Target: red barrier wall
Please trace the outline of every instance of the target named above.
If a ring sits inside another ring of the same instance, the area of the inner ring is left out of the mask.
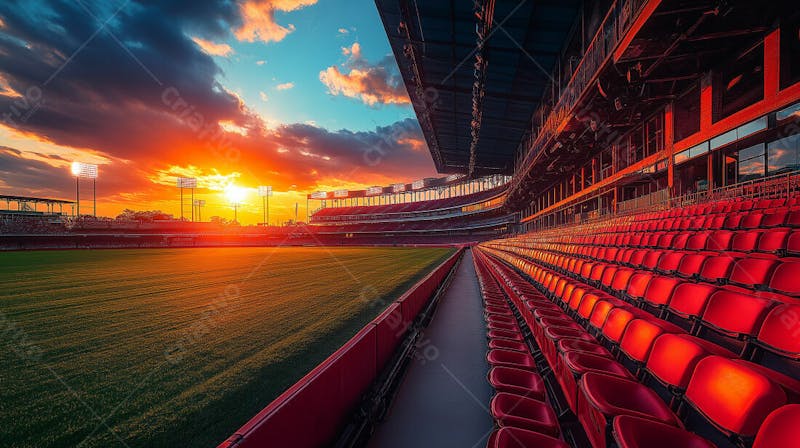
[[[461,249],[412,287],[339,349],[277,398],[218,447],[221,448],[240,448],[274,446],[278,447],[311,448],[329,445],[337,436],[349,419],[364,394],[392,356],[405,335],[409,325],[419,313],[453,266],[463,249]]]

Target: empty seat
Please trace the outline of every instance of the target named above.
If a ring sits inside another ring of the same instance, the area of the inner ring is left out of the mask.
[[[764,228],[778,227],[784,225],[788,214],[788,209],[783,209],[781,210],[777,210],[771,211],[767,210],[762,219],[761,223],[761,227]]]
[[[759,239],[761,235],[761,231],[755,230],[750,230],[746,231],[737,232],[733,237],[730,249],[735,252],[748,253],[756,250]]]
[[[552,436],[558,436],[560,431],[556,414],[550,406],[544,402],[530,398],[504,392],[500,392],[492,398],[490,406],[491,412],[500,427],[514,427],[533,431]]]
[[[650,305],[659,308],[665,307],[669,302],[672,296],[674,289],[683,281],[675,277],[655,276],[650,282],[644,295],[644,301]]]
[[[496,349],[490,349],[487,354],[487,362],[492,366],[500,366],[532,370],[536,369],[535,361],[530,354],[510,350]]]
[[[632,311],[624,308],[614,308],[608,315],[602,329],[603,336],[609,341],[614,344],[618,343],[621,339],[624,332],[629,322],[635,318],[635,316]]]
[[[605,448],[613,419],[621,415],[632,415],[666,423],[675,426],[680,425],[677,417],[653,390],[633,380],[618,377],[594,372],[585,373],[580,381],[578,400],[578,418],[594,448]]]
[[[730,283],[750,288],[762,287],[767,284],[771,273],[775,264],[774,260],[758,258],[743,258],[736,261],[731,271],[729,281]]]
[[[702,339],[685,334],[674,334],[666,333],[658,337],[653,345],[645,367],[646,371],[662,385],[679,390],[685,390],[694,371],[696,364],[702,359],[712,354],[727,357],[736,357],[734,353]]]
[[[660,259],[656,268],[657,271],[666,274],[671,274],[675,272],[678,268],[682,259],[686,254],[682,252],[676,252],[674,251],[665,253]]]
[[[756,335],[762,322],[773,305],[773,301],[744,292],[721,289],[717,291],[709,298],[707,307],[702,316],[703,324],[733,338],[738,338]]]
[[[708,284],[682,283],[676,286],[668,306],[669,311],[674,314],[684,318],[693,318],[701,316],[706,308],[708,301],[717,288]]]
[[[528,353],[529,351],[528,347],[523,342],[509,339],[494,338],[489,341],[488,346],[491,349],[501,349],[519,351],[519,352]]]
[[[796,447],[800,438],[800,404],[789,404],[775,410],[765,419],[760,428],[753,444],[753,448],[792,448]]]
[[[678,275],[685,277],[691,277],[699,275],[703,265],[708,256],[704,254],[687,254],[682,259],[677,271]]]
[[[588,372],[598,372],[610,375],[633,379],[632,375],[629,372],[623,365],[608,356],[577,351],[568,351],[563,356],[563,362],[559,364],[561,368],[556,378],[561,386],[569,405],[573,412],[577,412],[577,405],[578,383],[583,375]]]
[[[545,400],[546,395],[544,382],[539,374],[528,370],[506,367],[493,367],[490,371],[488,375],[489,382],[496,391],[512,393],[541,401]]]
[[[729,230],[717,230],[710,235],[706,243],[707,250],[714,251],[726,251],[730,249],[733,236],[733,232]]]
[[[489,339],[499,338],[504,339],[508,339],[512,340],[523,341],[524,339],[521,333],[517,330],[512,331],[506,330],[501,330],[493,329],[486,332]]]
[[[709,236],[709,234],[704,232],[700,232],[693,235],[689,237],[687,241],[686,248],[688,250],[694,250],[696,251],[705,250]]]
[[[781,356],[795,360],[800,360],[800,303],[790,303],[788,304],[781,304],[770,311],[761,326],[757,339],[759,345]]]
[[[490,437],[486,448],[527,448],[531,447],[544,448],[569,448],[569,445],[561,440],[536,432],[514,427],[502,427],[493,433]]]
[[[769,288],[780,293],[795,296],[800,296],[800,261],[786,261],[777,265],[773,273],[769,282]]]
[[[643,319],[634,319],[629,322],[620,341],[620,351],[638,364],[643,364],[648,356],[656,339],[665,332],[664,328],[659,325],[654,321]]]
[[[647,288],[653,277],[652,273],[642,272],[637,272],[631,276],[629,283],[625,292],[625,296],[632,301],[638,301],[642,299],[646,292]]]
[[[760,426],[769,413],[786,403],[786,394],[779,385],[743,364],[720,356],[709,356],[699,361],[689,383],[686,394],[686,401],[710,422],[727,436],[753,437]]]
[[[619,448],[716,448],[714,444],[705,439],[690,432],[672,425],[659,422],[650,419],[624,415],[615,418],[613,422],[613,436]]]
[[[702,267],[698,276],[701,280],[713,283],[723,283],[727,281],[730,275],[735,259],[727,255],[723,255],[719,256],[713,256],[706,259]]]
[[[778,254],[784,252],[786,249],[786,244],[790,231],[787,229],[771,229],[762,233],[758,242],[757,249],[759,252],[770,253],[774,253]]]

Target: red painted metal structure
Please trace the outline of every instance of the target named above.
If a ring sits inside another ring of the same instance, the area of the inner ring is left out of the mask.
[[[240,448],[273,446],[303,448],[326,446],[335,440],[358,406],[362,398],[387,364],[402,341],[410,325],[420,313],[450,272],[463,252],[463,247],[417,283],[329,357],[273,401],[225,441],[218,448]]]

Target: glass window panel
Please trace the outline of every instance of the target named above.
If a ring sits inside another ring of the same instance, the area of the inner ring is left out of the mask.
[[[800,102],[795,104],[777,112],[777,120],[784,120],[793,116],[800,117]]]
[[[764,144],[759,144],[752,147],[739,151],[739,181],[742,182],[763,177],[765,168],[765,148]]]
[[[735,129],[721,135],[711,139],[711,148],[712,150],[737,140],[737,134]]]
[[[767,128],[767,117],[765,116],[750,122],[741,126],[737,129],[737,136],[739,140],[749,135]]]
[[[797,170],[800,166],[799,154],[800,150],[800,134],[791,136],[769,143],[768,148],[768,174],[776,174]]]

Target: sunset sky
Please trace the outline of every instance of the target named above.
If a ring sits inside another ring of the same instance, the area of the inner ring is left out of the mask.
[[[157,209],[179,215],[176,176],[197,177],[200,186],[195,197],[208,201],[202,216],[234,217],[222,191],[231,183],[250,189],[239,214],[241,223],[250,224],[260,221],[260,201],[254,189],[259,185],[272,185],[271,222],[294,216],[294,202],[300,202],[300,216],[305,217],[305,194],[312,191],[382,185],[436,175],[373,2],[369,0],[249,0],[227,1],[173,0],[38,1],[0,2],[0,193],[74,199],[74,182],[68,165],[75,160],[99,164],[98,215],[114,217],[124,208]],[[88,183],[81,200],[90,203]]]

